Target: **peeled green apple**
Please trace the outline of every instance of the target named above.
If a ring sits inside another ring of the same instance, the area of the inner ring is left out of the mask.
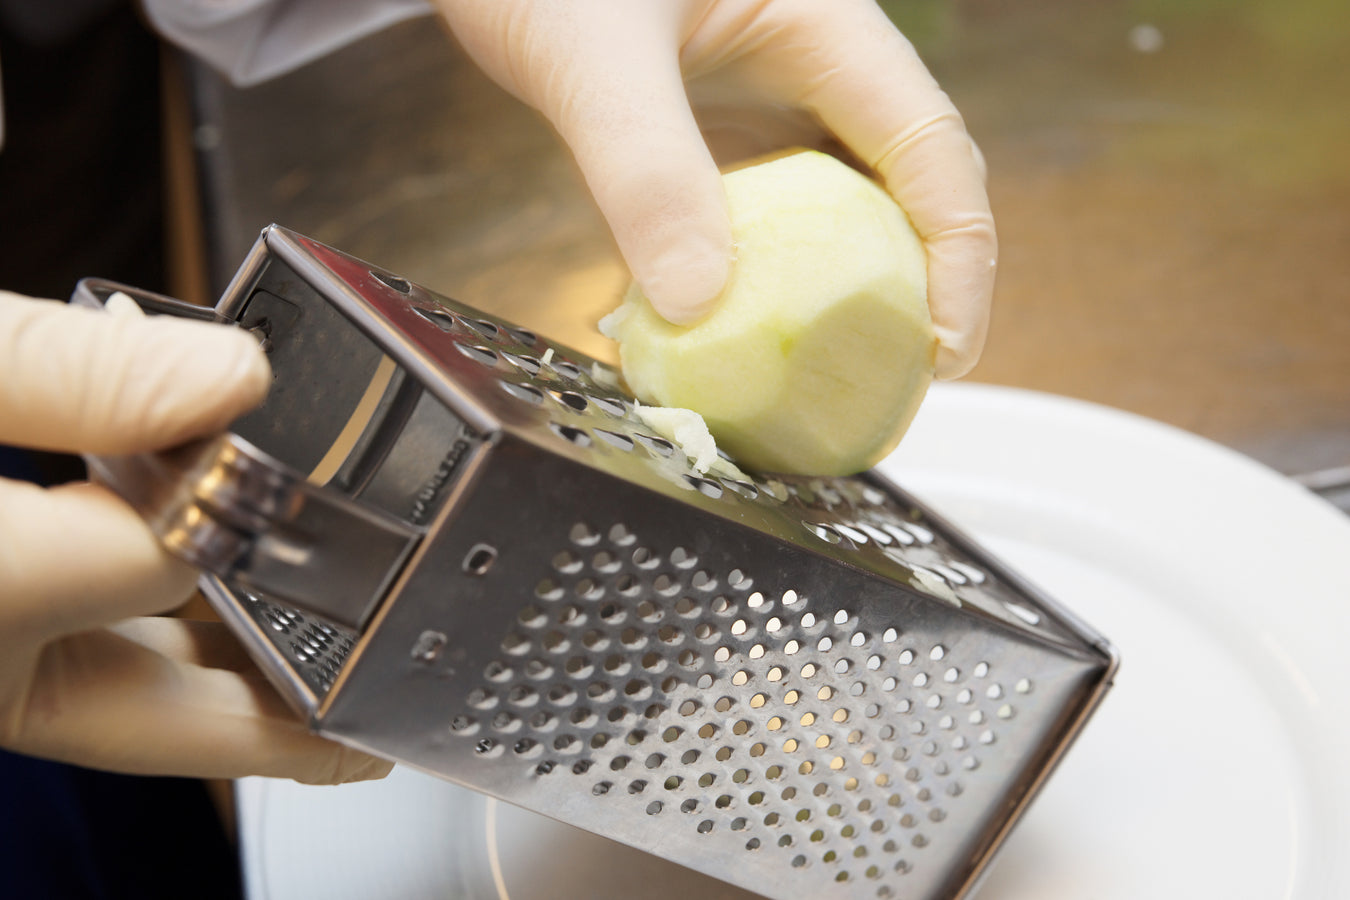
[[[743,466],[763,472],[832,475],[851,474],[870,467],[892,450],[904,435],[931,382],[937,345],[928,308],[925,251],[904,210],[876,183],[827,155],[807,150],[737,170],[723,176],[737,253],[729,280],[710,314],[689,327],[671,324],[656,313],[635,285],[628,292],[621,306],[602,323],[602,331],[619,342],[622,373],[630,388],[644,403],[692,410],[702,415],[717,443]]]

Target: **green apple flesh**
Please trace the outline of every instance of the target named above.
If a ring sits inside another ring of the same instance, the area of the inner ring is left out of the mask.
[[[936,342],[928,308],[924,248],[904,212],[880,186],[833,158],[810,150],[738,170],[723,176],[737,252],[728,283],[709,315],[691,326],[674,325],[659,316],[634,285],[602,328],[619,342],[622,374],[638,398],[653,405],[690,409],[702,415],[718,444],[744,466],[763,472],[833,475],[851,474],[872,466],[894,448],[910,424],[932,380]]]

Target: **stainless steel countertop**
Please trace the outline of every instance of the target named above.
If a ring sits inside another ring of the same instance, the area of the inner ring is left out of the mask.
[[[971,379],[1083,398],[1149,416],[1216,440],[1290,474],[1350,464],[1350,88],[1350,7],[1330,0],[1137,0],[1130,2],[930,0],[905,4],[900,22],[956,103],[986,155],[1001,244],[1001,265],[988,351]],[[393,28],[281,79],[247,91],[230,88],[209,72],[193,70],[212,278],[219,287],[264,225],[275,221],[605,359],[615,355],[593,323],[614,304],[626,279],[616,251],[570,160],[546,125],[480,75],[431,18]]]

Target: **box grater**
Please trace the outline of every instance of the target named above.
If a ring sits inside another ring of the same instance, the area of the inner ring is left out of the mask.
[[[222,436],[157,454],[90,460],[92,470],[141,510],[168,548],[204,569],[202,591],[314,732],[633,846],[770,898],[949,898],[967,895],[1002,839],[1107,690],[1118,661],[1109,643],[905,492],[875,474],[822,478],[694,471],[679,447],[643,426],[615,370],[525,329],[469,308],[289,230],[267,228],[213,312],[93,279],[81,283],[74,301],[96,305],[121,288],[150,312],[214,319],[253,331],[268,353],[276,380],[265,403]]]

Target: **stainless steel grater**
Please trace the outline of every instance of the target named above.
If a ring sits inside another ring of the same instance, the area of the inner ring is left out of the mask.
[[[83,281],[74,301],[96,305],[120,288],[150,312],[212,318],[254,331],[268,351],[276,380],[264,406],[235,423],[232,433],[161,454],[89,460],[93,471],[139,508],[171,550],[205,569],[202,590],[278,688],[317,733],[584,828],[771,898],[954,898],[967,893],[1011,826],[1106,692],[1118,662],[1109,643],[906,493],[873,473],[845,479],[697,473],[678,447],[644,427],[612,368],[275,225],[266,229],[213,312],[105,282]]]

